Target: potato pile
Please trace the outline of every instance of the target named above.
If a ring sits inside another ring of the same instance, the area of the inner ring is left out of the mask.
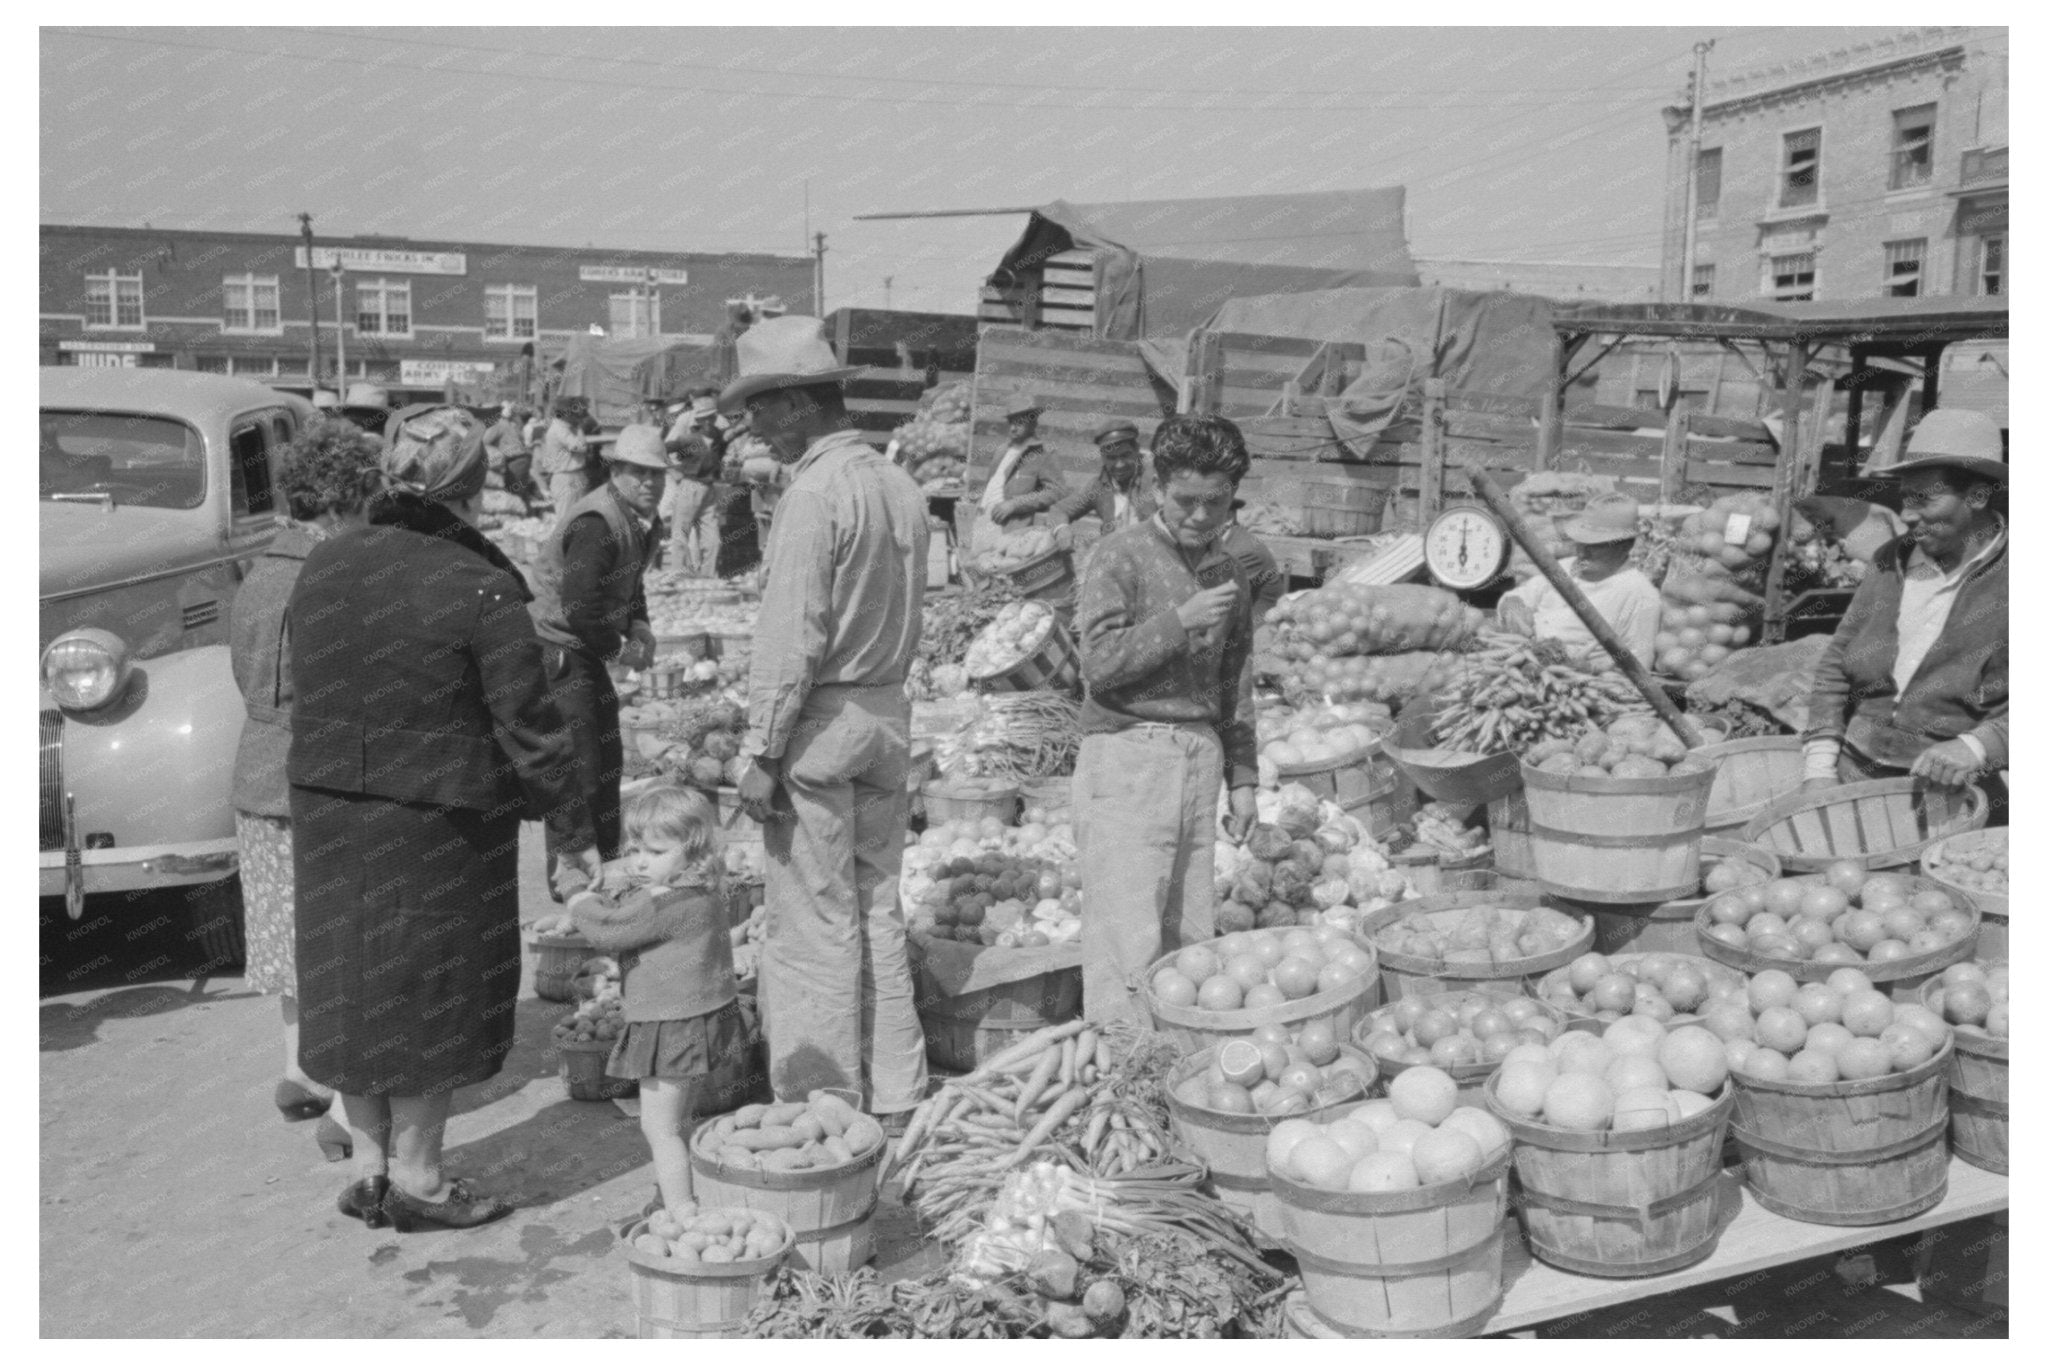
[[[877,1150],[885,1140],[881,1124],[832,1093],[814,1090],[806,1101],[768,1105],[750,1104],[701,1128],[692,1145],[703,1155],[730,1169],[778,1171],[825,1169],[846,1165]]]
[[[1590,728],[1575,740],[1553,739],[1536,744],[1524,755],[1525,763],[1554,775],[1626,778],[1654,778],[1705,771],[1706,764],[1690,755],[1682,740],[1667,726],[1647,712],[1637,712],[1617,718],[1604,729]]]
[[[1543,905],[1530,909],[1482,906],[1459,910],[1408,913],[1376,931],[1373,939],[1381,951],[1447,964],[1506,965],[1563,949],[1587,936],[1587,923]]]
[[[618,1037],[625,1025],[622,996],[614,990],[582,1001],[574,1012],[556,1023],[550,1032],[554,1043],[586,1045],[611,1042]]]
[[[630,1235],[630,1245],[644,1255],[674,1260],[682,1264],[727,1264],[762,1260],[778,1254],[790,1245],[794,1237],[788,1225],[772,1211],[739,1209],[702,1210],[693,1200],[673,1208],[658,1211]]]

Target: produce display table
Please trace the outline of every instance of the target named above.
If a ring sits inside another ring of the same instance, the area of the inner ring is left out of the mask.
[[[1951,1158],[1947,1195],[1940,1204],[1918,1216],[1882,1225],[1839,1227],[1793,1221],[1757,1206],[1735,1172],[1723,1172],[1735,1210],[1710,1258],[1686,1269],[1652,1277],[1611,1279],[1575,1275],[1533,1260],[1519,1238],[1510,1239],[1505,1254],[1503,1299],[1499,1309],[1478,1334],[1489,1335],[1519,1330],[1562,1317],[1710,1284],[1772,1267],[1823,1256],[2009,1209],[2008,1180]]]

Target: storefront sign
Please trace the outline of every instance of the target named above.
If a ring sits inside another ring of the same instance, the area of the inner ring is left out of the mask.
[[[582,282],[671,285],[679,286],[688,284],[687,270],[617,265],[581,265],[579,269],[579,277]]]
[[[400,363],[400,384],[408,386],[426,386],[437,385],[452,381],[458,383],[471,383],[494,376],[497,368],[494,362],[478,361],[455,361],[428,359],[402,359]]]
[[[61,340],[58,344],[58,350],[66,352],[132,354],[150,354],[156,351],[155,343],[147,341],[95,341]]]
[[[313,264],[315,268],[332,269],[337,261],[345,271],[462,276],[467,274],[466,254],[458,252],[438,252],[346,247],[314,247]],[[306,267],[306,247],[295,248],[295,265],[302,270]]]

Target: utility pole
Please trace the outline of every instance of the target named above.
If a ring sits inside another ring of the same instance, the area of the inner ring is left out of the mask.
[[[300,225],[306,253],[306,281],[308,289],[309,315],[311,326],[309,381],[317,390],[320,367],[320,322],[314,261],[314,243],[311,214],[302,212],[297,215]]]
[[[335,294],[337,339],[337,368],[336,391],[338,398],[345,396],[347,387],[344,301],[345,297],[345,269],[338,254],[329,268]]]
[[[814,273],[814,303],[819,317],[824,317],[824,260],[826,252],[826,235],[820,230],[814,235],[816,261]]]
[[[1678,292],[1680,302],[1689,302],[1692,297],[1692,283],[1697,244],[1698,175],[1706,61],[1706,55],[1715,43],[1710,40],[1693,44],[1695,61],[1692,79],[1690,127],[1687,156],[1684,243]]]

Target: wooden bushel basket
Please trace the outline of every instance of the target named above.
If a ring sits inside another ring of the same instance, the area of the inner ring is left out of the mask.
[[[741,1170],[723,1165],[704,1146],[709,1129],[701,1127],[689,1146],[697,1199],[703,1207],[734,1207],[773,1212],[782,1218],[794,1236],[790,1257],[804,1269],[826,1274],[843,1274],[867,1263],[875,1255],[873,1218],[877,1204],[879,1165],[888,1147],[886,1140],[849,1164],[825,1170],[784,1171]]]
[[[1953,1037],[1931,1059],[1907,1071],[1870,1079],[1815,1085],[1760,1080],[1737,1073],[1734,1077],[1735,1114],[1730,1130],[1743,1157],[1745,1177],[1759,1205],[1793,1220],[1839,1226],[1877,1225],[1911,1217],[1938,1204],[1948,1191],[1948,1074],[1954,1047]]]
[[[561,1003],[574,1002],[577,998],[573,983],[584,962],[601,955],[585,938],[575,932],[565,934],[528,932],[526,940],[534,955],[534,988],[538,999]]]
[[[605,1074],[605,1064],[617,1040],[603,1040],[589,1043],[556,1042],[552,1045],[561,1055],[560,1073],[572,1099],[585,1102],[599,1102],[635,1094],[638,1090],[638,1081],[611,1077]]]
[[[1466,1181],[1454,1181],[1387,1193],[1337,1193],[1304,1186],[1277,1172],[1270,1177],[1287,1243],[1297,1259],[1308,1303],[1318,1317],[1346,1335],[1446,1338],[1475,1335],[1495,1312],[1501,1299],[1509,1159],[1503,1151]]]
[[[1921,874],[1945,890],[1966,896],[1975,903],[1981,915],[1976,955],[1985,960],[2009,961],[2009,893],[1971,888],[1951,879],[1947,866],[1958,851],[1986,843],[2005,849],[2009,842],[2009,831],[2004,826],[1960,833],[1945,837],[1924,849],[1920,858]]]
[[[669,1257],[655,1257],[632,1246],[633,1239],[645,1231],[645,1221],[635,1223],[625,1231],[620,1244],[629,1264],[639,1339],[689,1339],[734,1336],[759,1297],[765,1281],[788,1257],[792,1243],[786,1240],[781,1251],[758,1259],[720,1264],[698,1262],[686,1264]]]
[[[1488,907],[1530,911],[1544,904],[1543,889],[1526,882],[1507,880],[1485,890],[1457,892],[1396,902],[1365,916],[1359,923],[1358,936],[1374,941],[1389,1004],[1411,995],[1430,995],[1450,991],[1475,990],[1512,998],[1529,994],[1526,984],[1592,950],[1594,926],[1585,913],[1567,909],[1558,911],[1582,921],[1582,932],[1563,948],[1507,963],[1453,963],[1377,949],[1376,932],[1411,914],[1433,914]]]
[[[1329,762],[1277,768],[1279,782],[1299,784],[1320,798],[1330,800],[1361,820],[1376,838],[1386,837],[1404,816],[1396,804],[1400,789],[1399,772],[1384,754],[1381,744],[1376,743],[1363,751]]]
[[[1228,1011],[1213,1011],[1161,1003],[1152,990],[1152,980],[1159,970],[1173,961],[1179,950],[1167,953],[1147,967],[1139,993],[1158,1034],[1178,1047],[1184,1056],[1194,1054],[1232,1038],[1247,1037],[1266,1024],[1281,1024],[1294,1031],[1313,1019],[1328,1019],[1338,1040],[1347,1039],[1358,1020],[1380,1002],[1380,972],[1377,952],[1361,934],[1348,937],[1373,957],[1374,966],[1348,989],[1320,992],[1278,1005]]]
[[[1977,955],[1977,938],[1981,917],[1972,898],[1961,890],[1937,886],[1922,877],[1907,877],[1910,893],[1938,889],[1972,917],[1972,930],[1942,949],[1883,962],[1854,963],[1878,988],[1898,999],[1910,999],[1931,976],[1948,966]],[[1749,975],[1768,969],[1782,970],[1801,983],[1823,981],[1841,964],[1773,957],[1725,944],[1710,934],[1713,924],[1709,908],[1703,904],[1694,917],[1695,930],[1703,956]]]
[[[1560,776],[1523,763],[1522,772],[1536,880],[1570,900],[1606,904],[1660,902],[1692,895],[1700,885],[1699,856],[1707,797],[1715,776],[1712,770],[1647,778]]]
[[[1732,839],[1775,798],[1798,789],[1804,775],[1803,743],[1797,736],[1769,735],[1704,745],[1694,751],[1697,756],[1715,764],[1715,778],[1707,800],[1705,829]]]
[[[1274,1237],[1281,1236],[1277,1203],[1270,1193],[1271,1183],[1266,1164],[1266,1144],[1273,1128],[1286,1118],[1307,1118],[1350,1110],[1377,1090],[1380,1074],[1373,1058],[1352,1046],[1340,1046],[1340,1054],[1366,1066],[1371,1077],[1363,1094],[1281,1118],[1258,1113],[1230,1113],[1191,1104],[1178,1095],[1179,1084],[1209,1066],[1215,1049],[1208,1049],[1184,1060],[1171,1071],[1164,1094],[1175,1134],[1208,1168],[1208,1183],[1222,1202],[1251,1212],[1257,1225]]]
[[[979,821],[986,818],[993,818],[1003,825],[1015,825],[1020,809],[1020,793],[1016,786],[964,784],[940,781],[926,784],[921,791],[928,826],[959,820]]]
[[[1068,1022],[1080,1016],[1082,1001],[1081,968],[1071,967],[957,996],[928,995],[921,989],[919,1015],[925,1037],[927,1058],[933,1065],[962,1073],[970,1072],[1022,1037],[1047,1026]]]
[[[1949,1084],[1950,1141],[1956,1156],[1969,1164],[2000,1175],[2009,1174],[2009,1040],[1957,1029],[1953,1033],[1954,1053],[1948,1074]],[[1939,980],[1925,983],[1917,995],[1923,1006],[1940,986]]]
[[[1614,907],[1594,911],[1597,950],[1603,953],[1650,951],[1702,955],[1694,922],[1699,910],[1714,897],[1703,894],[1647,907]],[[1733,840],[1708,835],[1701,840],[1702,881],[1717,863],[1734,860],[1758,867],[1775,880],[1783,871],[1776,857],[1765,850]]]
[[[1573,1131],[1520,1118],[1499,1105],[1493,1080],[1486,1087],[1486,1106],[1513,1134],[1512,1156],[1520,1194],[1516,1203],[1532,1255],[1575,1274],[1605,1277],[1649,1276],[1674,1271],[1706,1259],[1740,1203],[1721,1171],[1722,1148],[1734,1103],[1733,1089],[1725,1085],[1710,1108],[1672,1125],[1640,1131]]]
[[[1487,821],[1495,871],[1503,877],[1531,881],[1535,879],[1536,865],[1530,833],[1529,815],[1525,792],[1519,786],[1519,760],[1517,760],[1517,789],[1489,802],[1487,808]]]
[[[1974,785],[1953,789],[1931,785],[1909,776],[1846,784],[1809,794],[1795,791],[1771,803],[1742,829],[1742,840],[1772,850],[1789,873],[1822,871],[1833,861],[1854,861],[1869,869],[1900,867],[1915,861],[1923,850],[1951,835],[1983,828],[1989,815],[1986,793]]]
[[[1056,617],[1049,624],[1046,634],[1032,653],[996,673],[971,676],[971,681],[987,691],[1000,692],[1052,691],[1069,696],[1078,696],[1081,691],[1079,650],[1072,636]]]
[[[1450,1076],[1457,1085],[1457,1104],[1463,1107],[1485,1108],[1484,1089],[1501,1066],[1498,1060],[1440,1066],[1435,1063],[1409,1063],[1367,1055],[1377,1066],[1387,1084],[1414,1066],[1430,1065]],[[1601,1026],[1590,1018],[1573,1019],[1547,1001],[1531,999],[1541,1014],[1555,1024],[1559,1031],[1597,1031]],[[1466,999],[1479,998],[1501,1006],[1512,1002],[1491,992],[1455,991],[1429,996],[1429,1004],[1454,1012]],[[1381,1019],[1390,1016],[1395,1006],[1387,1005],[1373,1011],[1355,1027],[1350,1041],[1361,1050]]]

